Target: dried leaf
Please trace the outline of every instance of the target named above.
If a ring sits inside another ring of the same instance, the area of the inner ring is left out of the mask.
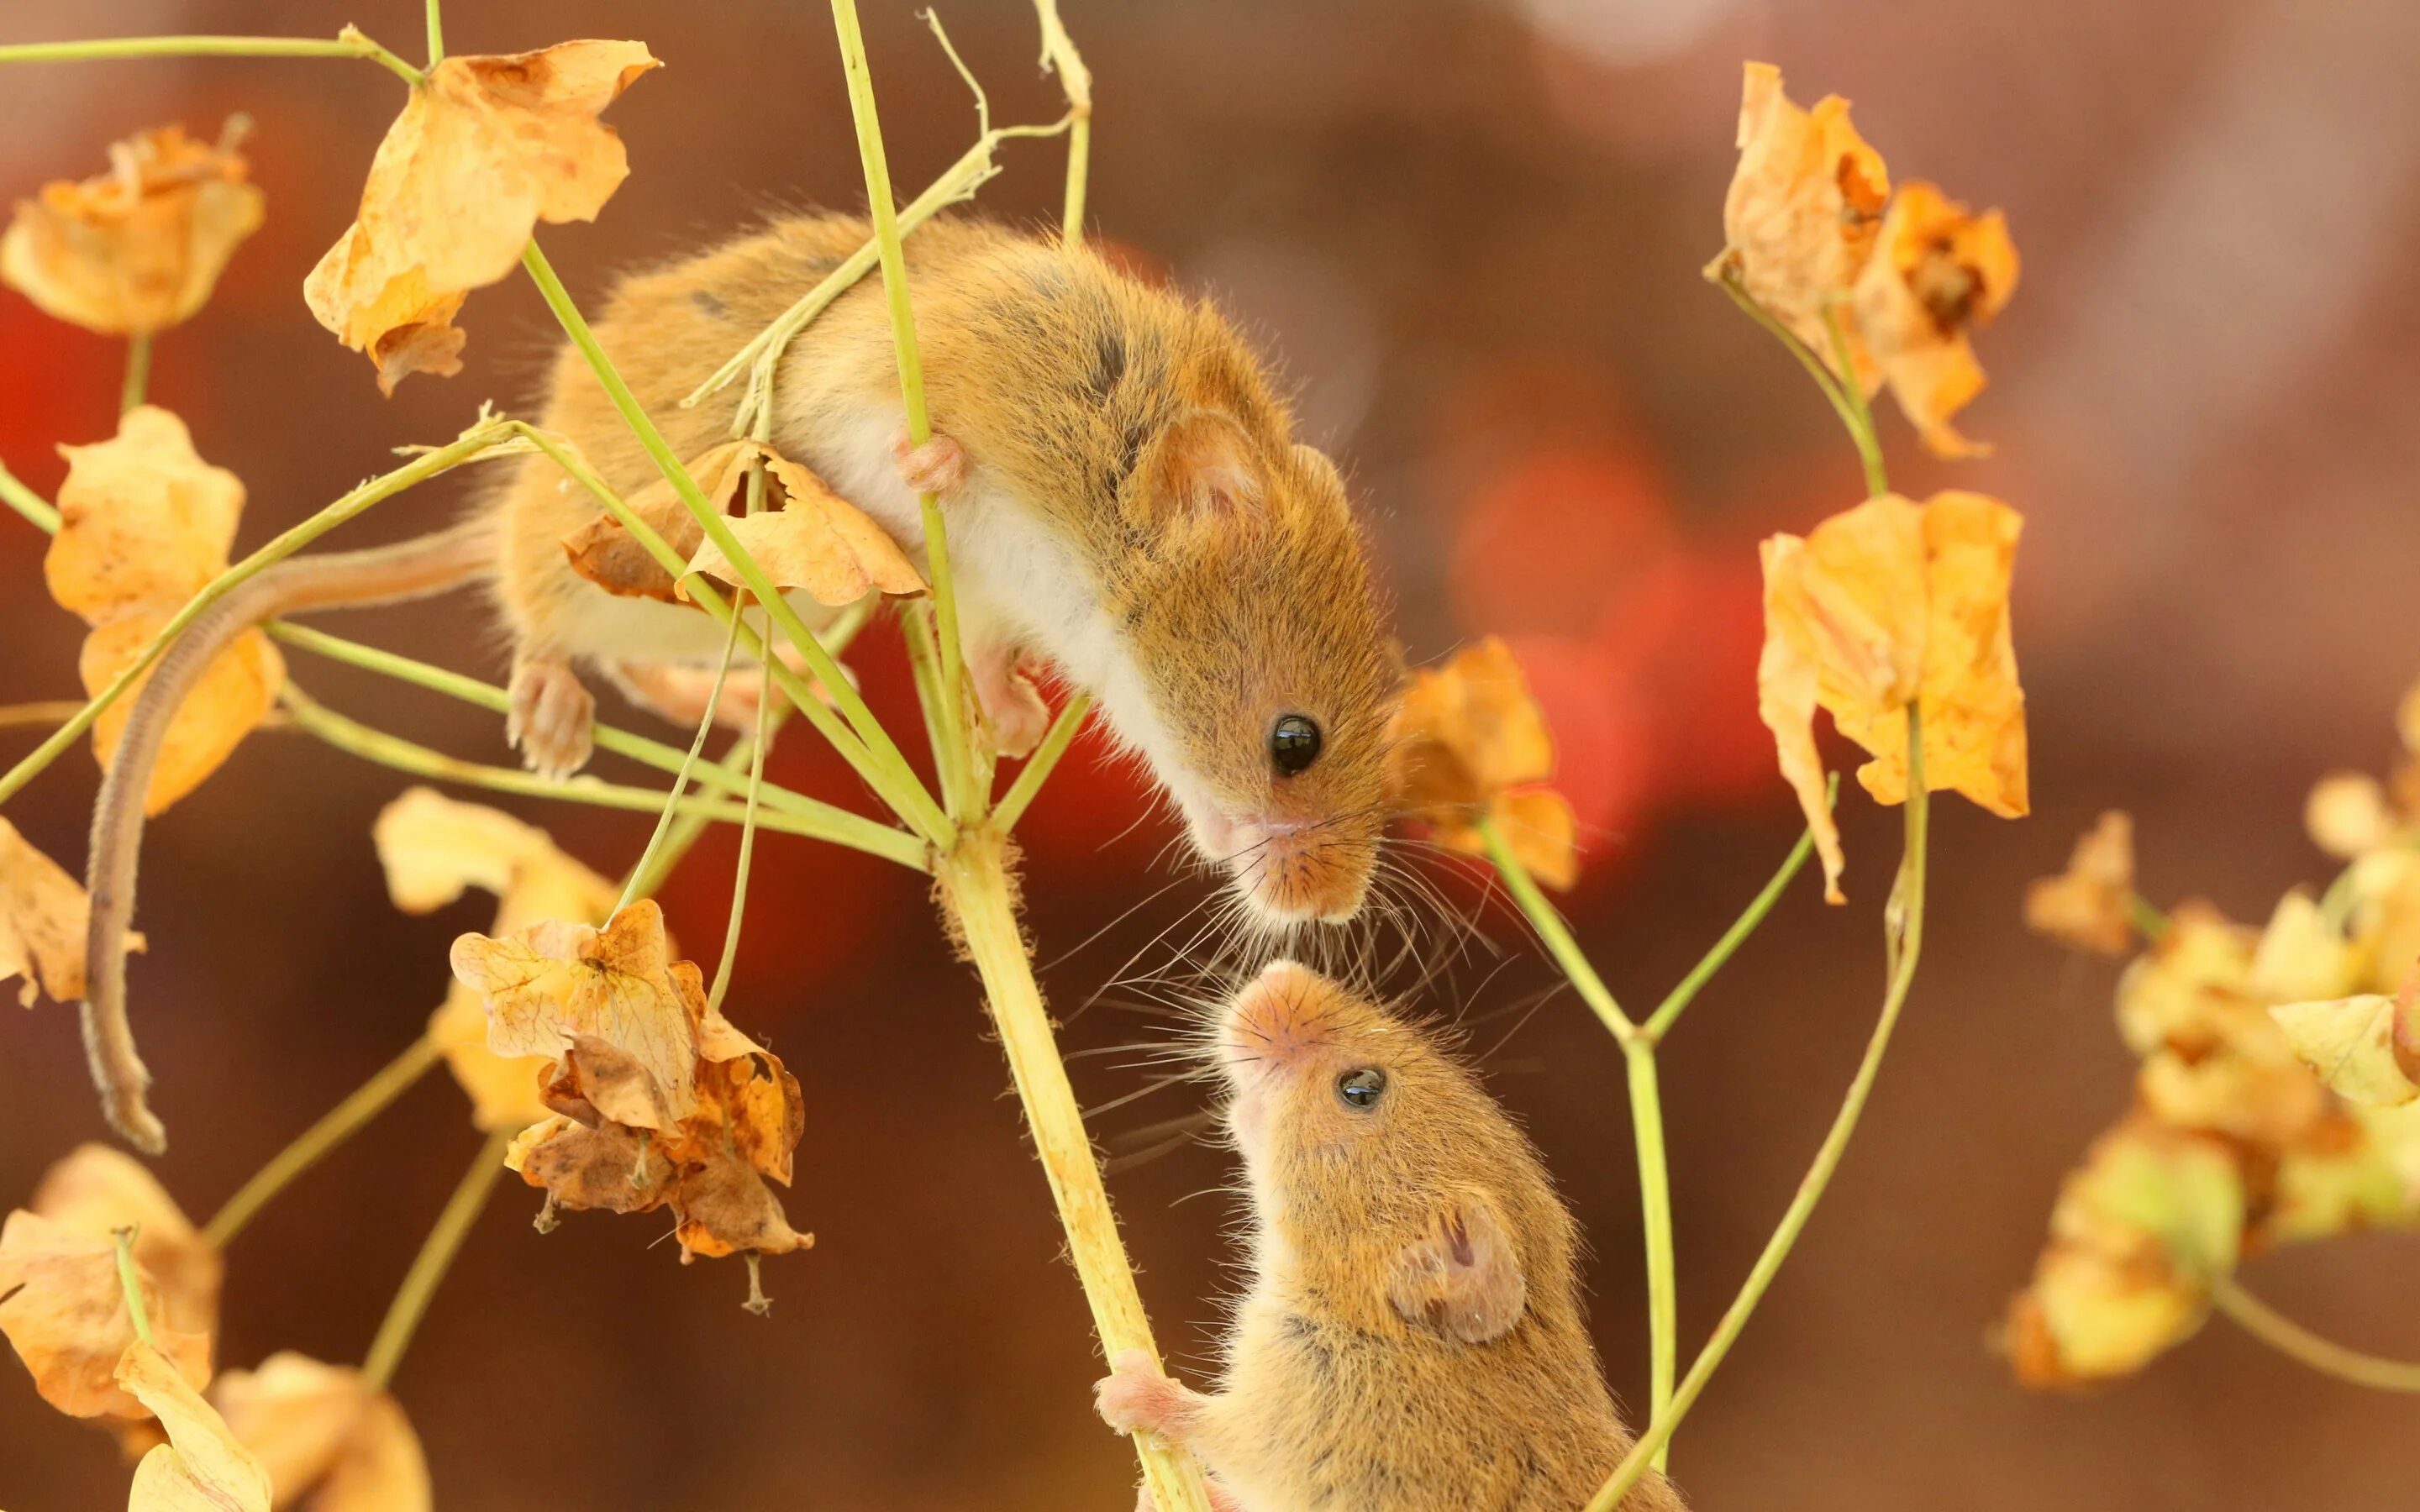
[[[924,580],[880,525],[834,493],[810,471],[754,443],[736,443],[760,453],[786,497],[780,508],[731,519],[730,528],[745,550],[779,589],[802,589],[818,602],[831,608],[851,604],[874,593],[905,596],[926,592]],[[720,548],[709,539],[701,541],[689,562],[688,570],[737,584],[738,574]]]
[[[266,1472],[277,1510],[306,1507],[312,1512],[426,1512],[433,1505],[427,1468],[420,1443],[399,1405],[386,1392],[373,1388],[355,1368],[328,1365],[293,1351],[280,1351],[253,1371],[230,1370],[221,1376],[209,1394],[232,1435]]]
[[[169,1440],[147,1452],[134,1472],[128,1512],[271,1512],[272,1501],[269,1475],[177,1366],[159,1350],[138,1341],[127,1348],[116,1370],[116,1381],[158,1418]]]
[[[285,661],[274,644],[259,630],[245,631],[212,659],[180,703],[164,734],[146,793],[146,812],[157,815],[188,794],[213,773],[274,708],[286,678]],[[86,637],[78,670],[87,696],[97,695],[135,661],[167,622],[172,610],[129,616],[97,627]],[[135,694],[148,679],[148,672],[96,719],[92,731],[96,757],[105,767],[111,761],[134,709]]]
[[[32,1008],[39,990],[57,1002],[75,1001],[85,995],[89,902],[82,885],[28,842],[6,819],[0,819],[0,982],[20,976],[20,1004]],[[130,949],[143,949],[143,935],[131,930],[126,936]]]
[[[2073,1385],[2130,1373],[2199,1327],[2211,1280],[2233,1270],[2245,1211],[2245,1196],[2234,1162],[2218,1142],[2165,1130],[2145,1119],[2131,1119],[2105,1134],[2064,1182],[2051,1220],[2052,1241],[2038,1262],[2032,1284],[2012,1304],[2005,1340],[2020,1381],[2034,1387]]]
[[[62,522],[44,557],[45,579],[54,600],[96,626],[138,610],[177,608],[225,570],[245,499],[243,485],[232,472],[202,461],[182,421],[167,409],[145,405],[126,413],[113,440],[58,448],[70,466],[56,499]]]
[[[54,181],[34,200],[22,202],[0,243],[0,281],[21,291],[48,315],[106,335],[148,334],[187,320],[203,305],[238,245],[263,223],[263,195],[246,181],[248,165],[232,148],[237,131],[225,131],[217,146],[194,141],[173,125],[144,131],[111,147],[109,173],[82,182]]]
[[[2022,815],[2027,809],[2023,707],[2008,619],[2008,596],[2020,519],[2007,505],[1979,495],[1949,490],[1920,506],[1896,495],[1880,496],[1823,522],[1806,538],[1778,534],[1762,543],[1766,636],[1759,668],[1760,715],[1775,734],[1782,774],[1797,793],[1824,864],[1827,898],[1838,903],[1843,858],[1812,733],[1814,709],[1829,710],[1838,728],[1875,755],[1857,775],[1880,802],[1902,802],[1905,789],[1905,710],[1912,698],[1921,700],[1928,789],[1954,789],[2003,817]]]
[[[545,832],[498,810],[449,799],[430,789],[416,786],[385,807],[372,830],[394,903],[407,913],[427,913],[458,900],[466,887],[477,887],[499,895],[500,905],[490,933],[501,937],[549,918],[602,919],[619,898],[617,887],[559,849]],[[428,1032],[445,1056],[452,1074],[472,1101],[474,1124],[489,1132],[523,1127],[550,1116],[537,1092],[545,1057],[499,1056],[488,1047],[489,1023],[481,993],[458,980],[429,1022]]]
[[[2393,1108],[2420,1100],[2420,1015],[2408,992],[2399,997],[2366,993],[2343,998],[2282,1004],[2269,1010],[2295,1054],[2332,1091],[2357,1104]]]
[[[628,172],[619,136],[596,118],[637,76],[659,65],[640,42],[581,40],[520,54],[448,56],[416,87],[373,160],[356,221],[305,279],[304,295],[315,316],[350,347],[371,354],[384,393],[411,371],[458,372],[463,335],[450,324],[468,290],[497,282],[513,271],[536,223],[593,220]]]
[[[1491,820],[1524,866],[1547,886],[1567,889],[1577,879],[1576,824],[1567,800],[1539,785],[1554,771],[1554,751],[1549,733],[1515,657],[1503,640],[1492,635],[1457,654],[1439,669],[1417,669],[1394,720],[1388,778],[1390,795],[1398,810],[1429,823],[1436,844],[1472,855],[1487,854],[1477,821]]]
[[[2281,898],[2256,949],[2246,989],[2252,996],[2272,1003],[2336,996],[2352,991],[2362,972],[2359,953],[2307,894],[2297,888]]]
[[[97,694],[132,664],[187,599],[225,571],[245,492],[233,474],[200,460],[183,422],[165,409],[145,405],[125,415],[114,440],[88,446],[61,448],[70,469],[58,497],[62,524],[45,557],[45,578],[54,598],[91,625],[78,668],[87,694]],[[283,658],[265,636],[249,630],[210,662],[171,720],[146,795],[146,812],[158,814],[208,778],[271,708],[285,677]],[[103,712],[92,728],[96,757],[106,765],[135,706],[131,693]]]
[[[29,1208],[35,1213],[94,1240],[114,1242],[115,1230],[132,1226],[137,1230],[132,1255],[142,1271],[157,1283],[163,1301],[151,1304],[151,1317],[177,1330],[199,1335],[216,1332],[224,1260],[220,1252],[201,1235],[147,1165],[120,1149],[88,1142],[52,1165],[36,1190]]]
[[[2335,773],[2322,779],[2310,792],[2304,810],[2305,829],[2315,845],[2329,855],[2347,861],[2389,842],[2397,825],[2381,782],[2366,774]]]
[[[2074,948],[2113,956],[2124,954],[2133,940],[2134,867],[2131,818],[2121,810],[2109,810],[2077,841],[2064,873],[2036,880],[2028,889],[2023,908],[2027,928]]]
[[[141,1419],[147,1409],[118,1388],[116,1373],[119,1359],[137,1340],[119,1275],[115,1240],[20,1209],[0,1227],[0,1328],[33,1376],[38,1392],[54,1408],[72,1416]],[[137,1284],[159,1343],[186,1379],[197,1387],[209,1378],[209,1339],[167,1326],[165,1299],[158,1281],[138,1269]]]
[[[721,1257],[744,1249],[769,1256],[792,1253],[814,1246],[814,1235],[799,1233],[790,1227],[777,1198],[747,1162],[720,1153],[683,1176],[676,1203],[680,1220],[676,1234],[686,1262],[697,1257]]]
[[[1884,162],[1851,125],[1849,101],[1831,95],[1806,112],[1787,99],[1779,70],[1770,64],[1746,63],[1738,136],[1741,158],[1725,201],[1724,221],[1727,246],[1708,272],[1732,271],[1750,297],[1838,372],[1824,313],[1836,301],[1846,302],[1878,239],[1891,189]],[[1861,386],[1870,393],[1878,371],[1863,350],[1844,307],[1841,320]]]
[[[617,518],[603,514],[562,541],[575,573],[615,594],[673,602],[687,602],[675,590],[675,579]],[[686,560],[696,554],[705,540],[704,530],[669,480],[659,477],[625,500],[629,511],[661,536],[669,548]],[[737,440],[719,444],[684,465],[705,498],[717,509],[727,512],[744,479],[746,462],[760,450],[753,441]]]
[[[682,981],[674,973],[658,905],[644,899],[615,914],[604,930],[551,918],[528,926],[507,940],[465,933],[453,946],[452,962],[458,979],[484,995],[489,1018],[489,1047],[500,1056],[534,1056],[567,1059],[587,1071],[582,1088],[605,1118],[638,1128],[664,1129],[695,1108],[694,1030],[684,989],[694,989],[694,967]]]
[[[1972,351],[1968,332],[1998,314],[2011,296],[2018,277],[2018,259],[2000,210],[1977,217],[1929,183],[1912,182],[1901,188],[1884,217],[1880,238],[1855,281],[1854,308],[1856,332],[1903,410],[1933,454],[1950,458],[1982,455],[1990,450],[1961,438],[1949,421],[1984,388],[1985,377]]]

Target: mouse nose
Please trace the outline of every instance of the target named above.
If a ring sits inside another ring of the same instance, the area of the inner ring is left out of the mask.
[[[1274,1071],[1285,1068],[1305,1046],[1306,1021],[1316,1017],[1314,999],[1323,982],[1309,969],[1289,960],[1272,963],[1240,989],[1231,1001],[1220,1049],[1230,1073],[1260,1065]]]
[[[1238,889],[1267,922],[1285,924],[1311,922],[1339,923],[1351,918],[1359,910],[1368,890],[1374,854],[1372,842],[1330,824],[1249,819],[1226,822],[1225,861]]]

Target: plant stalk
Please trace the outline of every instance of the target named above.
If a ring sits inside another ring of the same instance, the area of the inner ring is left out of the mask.
[[[365,1381],[376,1391],[389,1387],[404,1354],[437,1289],[480,1214],[498,1177],[504,1171],[504,1155],[514,1134],[508,1130],[490,1134],[438,1217],[394,1297],[365,1358],[362,1372]]]
[[[261,1209],[293,1180],[383,1111],[442,1058],[442,1048],[426,1033],[391,1062],[369,1078],[288,1144],[242,1184],[208,1221],[201,1236],[213,1248],[224,1250]]]
[[[2351,1384],[2395,1393],[2420,1393],[2420,1364],[2391,1361],[2354,1350],[2319,1336],[2268,1305],[2224,1274],[2211,1282],[2211,1299],[2216,1309],[2264,1343],[2314,1370]]]

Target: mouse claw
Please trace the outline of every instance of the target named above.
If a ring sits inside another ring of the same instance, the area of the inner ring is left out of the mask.
[[[1146,1350],[1124,1350],[1112,1363],[1113,1373],[1095,1384],[1095,1410],[1109,1427],[1122,1433],[1151,1432],[1180,1443],[1199,1422],[1204,1398],[1167,1376]]]
[[[594,700],[565,656],[540,656],[516,659],[509,683],[510,708],[506,730],[507,743],[519,749],[528,769],[551,780],[563,780],[584,765],[592,752]]]
[[[963,446],[950,436],[935,434],[920,446],[914,444],[904,423],[892,440],[892,454],[901,478],[913,491],[949,498],[965,485],[970,464]]]

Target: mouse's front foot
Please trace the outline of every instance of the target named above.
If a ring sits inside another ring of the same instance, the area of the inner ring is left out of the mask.
[[[952,437],[936,433],[921,445],[914,443],[904,423],[892,440],[892,454],[901,477],[909,488],[921,494],[928,493],[946,500],[964,486],[970,465],[964,447]]]
[[[1146,1350],[1125,1350],[1112,1361],[1113,1373],[1095,1383],[1095,1410],[1109,1426],[1122,1433],[1145,1431],[1180,1443],[1199,1426],[1209,1399],[1168,1377]]]
[[[566,656],[558,653],[535,653],[516,656],[509,683],[510,708],[506,730],[507,742],[521,752],[525,764],[539,776],[559,781],[579,770],[590,759],[595,702]]]

